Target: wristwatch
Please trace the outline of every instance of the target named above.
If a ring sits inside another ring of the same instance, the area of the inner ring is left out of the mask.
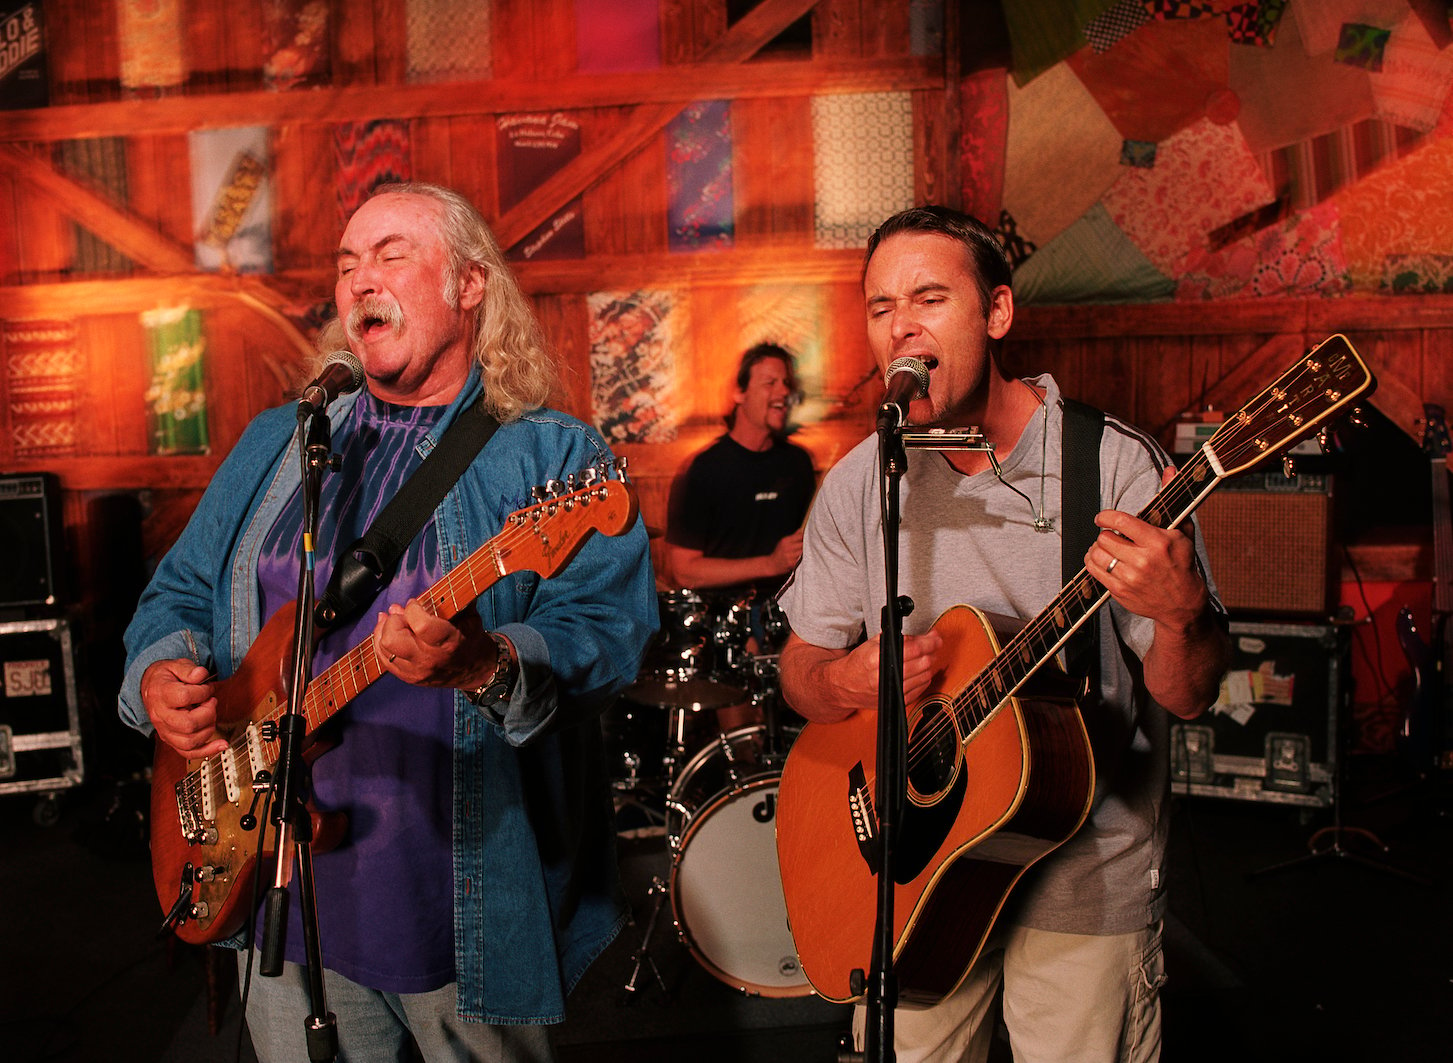
[[[494,670],[478,688],[463,691],[465,698],[476,706],[492,705],[508,699],[518,676],[518,665],[512,645],[506,636],[494,631],[487,631],[487,635],[495,642],[497,653]]]

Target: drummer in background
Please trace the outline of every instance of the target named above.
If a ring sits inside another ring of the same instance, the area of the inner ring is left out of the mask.
[[[765,343],[748,348],[741,357],[736,377],[733,408],[724,418],[728,430],[689,462],[672,483],[665,540],[667,574],[677,585],[693,591],[723,609],[750,598],[754,631],[745,649],[755,655],[761,648],[760,607],[777,592],[802,555],[802,527],[815,489],[816,477],[810,453],[787,440],[787,423],[799,393],[794,356],[781,346]],[[720,722],[725,729],[750,721],[750,709],[735,720],[729,717],[736,710],[722,710]]]

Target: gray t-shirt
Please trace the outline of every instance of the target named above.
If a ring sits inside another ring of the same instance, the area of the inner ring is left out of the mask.
[[[926,632],[945,610],[960,603],[1025,621],[1038,615],[1063,588],[1061,531],[1063,414],[1058,386],[1048,374],[1029,380],[1045,390],[1046,402],[1001,464],[1003,474],[1028,500],[1001,483],[990,469],[970,477],[956,472],[938,452],[911,449],[900,489],[899,593],[909,595],[915,607],[902,626],[908,635]],[[1084,709],[1096,765],[1096,787],[1088,820],[1070,840],[1035,865],[1016,886],[1007,912],[1022,925],[1059,932],[1110,934],[1135,931],[1162,916],[1168,784],[1168,716],[1135,681],[1118,646],[1121,642],[1139,659],[1149,650],[1154,624],[1112,603],[1101,611],[1101,701]],[[809,643],[831,649],[846,649],[879,631],[885,592],[877,437],[871,435],[827,472],[807,521],[802,562],[779,600],[795,634]],[[1159,490],[1161,474],[1169,460],[1152,438],[1115,418],[1107,418],[1100,454],[1101,506],[1138,514]],[[1053,521],[1053,532],[1035,530],[1040,511]]]

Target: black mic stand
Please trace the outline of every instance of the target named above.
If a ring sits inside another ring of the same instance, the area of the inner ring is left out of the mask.
[[[942,450],[994,451],[977,428],[904,431],[902,410],[896,404],[886,403],[879,409],[877,426],[882,474],[882,516],[885,566],[885,602],[881,618],[877,752],[877,911],[869,975],[854,970],[851,978],[866,991],[865,1059],[870,1063],[890,1063],[895,1059],[893,1014],[897,1004],[898,984],[892,963],[895,944],[893,856],[907,785],[906,740],[906,708],[903,698],[902,664],[903,646],[902,621],[913,609],[912,599],[898,597],[899,485],[907,465],[906,448]]]
[[[903,409],[896,404],[886,403],[879,409],[877,426],[882,484],[882,516],[885,568],[885,604],[882,611],[878,687],[877,781],[876,789],[878,894],[871,967],[865,979],[866,1003],[865,1058],[871,1063],[886,1063],[895,1059],[893,1018],[899,990],[893,964],[895,940],[893,859],[898,821],[906,788],[904,746],[905,712],[902,683],[902,617],[912,612],[912,601],[898,598],[899,485],[907,464],[902,439]]]
[[[275,770],[271,818],[275,826],[275,882],[265,897],[261,975],[274,978],[282,973],[289,898],[288,885],[295,855],[300,876],[301,923],[304,937],[310,1011],[304,1023],[309,1059],[319,1063],[337,1059],[336,1017],[327,1010],[311,856],[312,822],[304,799],[307,783],[302,751],[306,728],[303,701],[310,680],[314,634],[314,553],[323,470],[337,468],[338,460],[331,447],[331,424],[325,411],[313,413],[301,449],[303,524],[302,551],[295,616],[289,705],[278,721],[279,754]],[[299,427],[310,417],[301,404],[298,413]]]

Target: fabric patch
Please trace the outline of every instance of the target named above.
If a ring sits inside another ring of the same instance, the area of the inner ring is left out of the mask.
[[[115,204],[123,205],[129,201],[124,137],[105,137],[61,142],[57,147],[59,168],[67,175],[98,192]],[[75,256],[72,269],[74,274],[121,273],[132,269],[131,259],[75,221],[69,221],[75,242]]]
[[[1109,54],[1097,55],[1088,48],[1076,52],[1066,63],[1089,92],[1122,139],[1161,142],[1214,111],[1224,120],[1234,119],[1239,102],[1228,100],[1229,52],[1223,23],[1209,19],[1186,22],[1153,21],[1122,41]]]
[[[729,101],[693,103],[672,121],[666,129],[668,217],[668,247],[675,252],[730,248],[733,244],[734,220],[731,105]]]
[[[477,80],[487,79],[491,74],[491,4],[486,0],[405,0],[405,22],[408,81],[416,83]]]
[[[187,72],[183,52],[185,37],[181,14],[182,0],[116,0],[117,28],[116,40],[120,53],[120,82],[125,89],[179,86],[185,80]]]
[[[1175,20],[1209,18],[1218,14],[1216,5],[1208,0],[1146,0],[1146,7],[1151,17],[1162,20]]]
[[[1242,101],[1237,122],[1252,151],[1267,152],[1319,136],[1373,116],[1373,100],[1369,72],[1336,62],[1331,51],[1309,56],[1301,47],[1298,18],[1283,19],[1275,48],[1229,48],[1229,85]],[[1290,10],[1295,12],[1313,5],[1294,4]]]
[[[594,0],[577,0],[574,6],[576,41],[576,69],[583,74],[657,69],[661,63],[659,5],[658,0],[614,0],[606,5]]]
[[[1252,0],[1252,2],[1234,4],[1225,11],[1229,39],[1234,43],[1270,48],[1275,42],[1277,27],[1287,7],[1288,0]]]
[[[341,229],[379,184],[408,181],[412,174],[409,127],[405,121],[385,119],[339,125],[334,128],[334,147],[338,173],[337,202]]]
[[[1084,26],[1116,4],[1117,0],[1015,0],[1002,4],[1002,12],[1010,43],[1012,72],[1015,83],[1022,88],[1085,45]]]
[[[581,149],[581,126],[578,117],[562,112],[497,115],[497,175],[500,212],[508,213],[547,180],[579,156]],[[540,260],[582,258],[585,252],[583,197],[576,197],[506,251],[506,258],[513,260]]]
[[[1375,116],[1424,133],[1435,129],[1453,83],[1453,52],[1436,44],[1420,20],[1408,19],[1393,29],[1384,53],[1381,70],[1370,77]]]
[[[1121,158],[1122,165],[1143,168],[1152,168],[1155,164],[1157,146],[1154,142],[1127,140],[1122,143]]]
[[[1453,138],[1430,141],[1409,155],[1340,190],[1330,201],[1338,206],[1344,248],[1353,279],[1360,289],[1380,286],[1387,257],[1398,254],[1443,254],[1453,247],[1453,184],[1446,176],[1453,171]]]
[[[961,134],[960,139],[960,162],[963,210],[981,220],[995,218],[1003,203],[1005,161],[1008,132],[1008,104],[1006,71],[991,68],[962,79],[960,89]]]
[[[1103,199],[1110,216],[1159,271],[1175,277],[1180,261],[1195,248],[1203,247],[1207,233],[1277,198],[1234,126],[1220,126],[1204,120],[1160,144],[1154,169],[1121,168],[1121,175]]]
[[[1373,26],[1349,23],[1343,25],[1334,58],[1338,62],[1375,72],[1382,69],[1384,51],[1391,31]]]
[[[284,90],[301,86],[327,84],[330,80],[330,65],[329,4],[324,0],[274,0],[264,10],[264,37],[267,53],[263,68],[264,77],[269,89]]]
[[[914,204],[914,163],[911,95],[906,92],[817,96],[812,99],[812,124],[814,141],[815,239],[817,247],[861,249],[874,228],[885,218]]]
[[[225,270],[243,273],[266,273],[272,271],[270,155],[268,149],[268,128],[261,126],[191,131],[188,135],[196,268],[211,271]]]
[[[689,336],[684,305],[678,305],[677,295],[664,291],[639,291],[588,294],[591,391],[596,427],[608,443],[664,443],[676,439],[679,418],[675,397],[675,368],[672,350],[681,350]]]
[[[1016,268],[1027,260],[1037,251],[1036,244],[1024,239],[1019,233],[1016,221],[1009,211],[1001,210],[994,233],[1004,249],[1012,267]]]
[[[77,451],[77,416],[81,401],[79,382],[82,359],[75,322],[62,320],[4,321],[3,341],[11,443],[16,459],[33,459],[72,456]]]
[[[1158,271],[1110,219],[1103,206],[1098,204],[1015,270],[1013,286],[1017,305],[1083,303],[1146,302],[1169,299],[1176,289],[1173,281]]]
[[[1412,255],[1396,254],[1387,256],[1384,261],[1381,289],[1394,294],[1453,294],[1453,255],[1443,254]]]
[[[1014,217],[1023,236],[1042,246],[1082,216],[1121,175],[1120,154],[1123,139],[1102,108],[1068,64],[1061,64],[1022,88],[1009,85],[1009,122],[1006,149],[1003,205]]]
[[[1422,139],[1414,131],[1399,128],[1386,121],[1373,119],[1351,125],[1317,138],[1271,152],[1264,156],[1261,163],[1271,185],[1287,194],[1292,210],[1306,209],[1326,199],[1343,187],[1386,164],[1415,150]]]
[[[1187,258],[1176,289],[1176,300],[1203,300],[1242,297],[1272,298],[1277,297],[1330,296],[1345,294],[1352,284],[1339,235],[1338,214],[1333,204],[1323,204],[1217,252],[1199,248]]]
[[[1120,0],[1113,6],[1085,24],[1084,34],[1094,51],[1099,54],[1106,52],[1116,43],[1139,27],[1151,21],[1151,16],[1142,0]]]
[[[1302,49],[1307,56],[1323,56],[1336,50],[1345,23],[1356,23],[1386,27],[1395,26],[1409,16],[1409,0],[1299,0],[1289,6],[1292,16],[1286,27],[1296,33]]]
[[[206,346],[200,311],[184,306],[145,312],[140,315],[150,356],[151,380],[145,395],[148,412],[150,452],[155,455],[206,454],[209,449],[206,394],[204,383],[204,358]]]

